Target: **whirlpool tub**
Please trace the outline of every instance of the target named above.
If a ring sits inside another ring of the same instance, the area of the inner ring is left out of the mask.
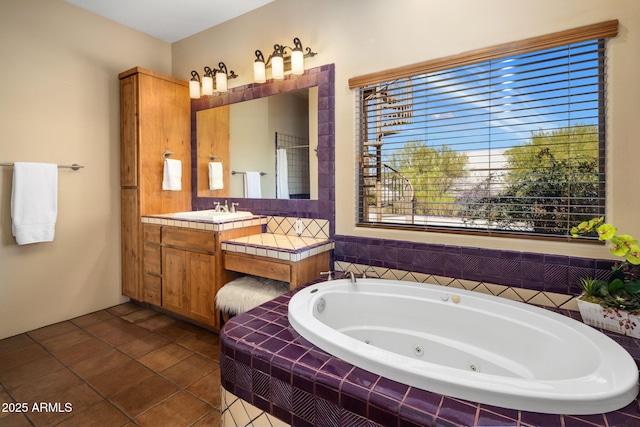
[[[565,316],[534,306],[484,294],[432,285],[377,279],[359,279],[354,283],[347,279],[319,283],[305,288],[294,295],[289,303],[288,316],[292,327],[311,343],[333,355],[371,372],[424,390],[505,408],[556,414],[592,414],[612,411],[630,404],[638,395],[638,369],[630,355],[619,345],[599,331]]]

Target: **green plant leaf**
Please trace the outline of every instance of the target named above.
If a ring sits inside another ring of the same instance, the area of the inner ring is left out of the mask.
[[[608,290],[609,293],[612,293],[624,287],[624,281],[620,279],[616,278],[609,283]]]
[[[629,281],[624,284],[624,288],[623,289],[627,292],[631,294],[636,294],[640,293],[640,281]]]

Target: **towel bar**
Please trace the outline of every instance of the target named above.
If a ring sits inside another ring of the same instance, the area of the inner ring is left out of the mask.
[[[236,170],[232,171],[232,175],[241,174],[246,174],[246,172],[240,171],[234,171]],[[262,176],[266,175],[268,174],[264,172],[260,172],[261,177]]]
[[[80,169],[85,167],[83,166],[75,163],[71,165],[58,165],[58,168],[69,168],[75,171],[79,170]],[[0,163],[0,166],[6,166],[13,167],[14,165],[14,163]]]

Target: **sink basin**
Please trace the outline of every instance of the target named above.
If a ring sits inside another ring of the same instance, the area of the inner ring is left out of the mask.
[[[213,210],[208,210],[185,212],[176,213],[171,215],[174,219],[207,221],[214,222],[225,222],[254,216],[251,212],[244,211],[234,212],[217,212]]]

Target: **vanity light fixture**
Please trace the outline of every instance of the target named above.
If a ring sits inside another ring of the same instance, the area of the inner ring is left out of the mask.
[[[265,62],[264,57],[260,50],[255,51],[256,58],[254,62],[254,81],[257,83],[266,83],[266,69],[270,64],[272,71],[272,77],[275,81],[284,79],[284,71],[285,59],[290,61],[292,74],[299,75],[304,74],[304,57],[314,57],[317,53],[312,51],[308,46],[305,54],[300,39],[296,37],[293,41],[294,48],[285,45],[275,44],[273,52]],[[291,53],[290,57],[285,58],[286,53],[285,49],[289,49]]]
[[[189,88],[190,98],[195,99],[201,98],[200,97],[200,77],[198,73],[194,70],[190,72],[192,77],[189,83]]]
[[[191,71],[192,78],[189,83],[190,93],[190,98],[197,99],[202,95],[212,96],[216,92],[226,92],[228,88],[227,80],[239,77],[233,70],[228,71],[226,65],[222,62],[220,62],[217,69],[206,66],[204,68],[204,74],[202,78],[202,88],[200,92],[200,79],[199,74],[195,71]],[[215,89],[214,86],[214,76],[215,78]]]

